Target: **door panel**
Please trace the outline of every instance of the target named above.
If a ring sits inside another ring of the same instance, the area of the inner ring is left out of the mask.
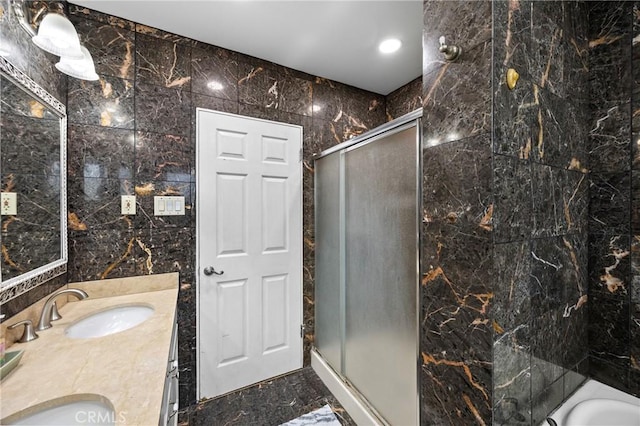
[[[220,173],[216,175],[218,194],[216,206],[218,219],[216,232],[218,255],[247,255],[248,237],[248,227],[247,218],[248,214],[247,197],[247,176]]]
[[[199,398],[213,397],[302,367],[302,341],[299,332],[302,321],[302,229],[301,164],[299,158],[302,136],[300,127],[199,109],[197,115],[198,141],[197,191],[198,299],[199,311],[198,332]],[[217,273],[204,274],[205,267],[213,267]]]

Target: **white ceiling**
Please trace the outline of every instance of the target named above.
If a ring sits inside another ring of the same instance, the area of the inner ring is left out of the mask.
[[[418,77],[421,73],[422,61],[421,35],[422,31],[422,0],[288,0],[127,0],[71,0],[76,4],[211,44],[274,62],[298,70],[385,95]],[[379,54],[377,47],[380,41],[388,37],[398,37],[404,45],[398,52],[388,55]]]

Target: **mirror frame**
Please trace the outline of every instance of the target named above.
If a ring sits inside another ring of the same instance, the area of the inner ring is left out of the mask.
[[[53,278],[63,274],[67,271],[68,254],[67,229],[67,144],[67,121],[66,108],[63,104],[5,58],[0,55],[0,74],[19,87],[24,91],[51,109],[60,119],[60,243],[60,258],[55,261],[41,266],[5,281],[0,281],[0,305],[28,291]]]

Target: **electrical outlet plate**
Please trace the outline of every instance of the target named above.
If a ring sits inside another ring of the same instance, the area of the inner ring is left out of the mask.
[[[17,193],[13,192],[2,192],[0,200],[0,211],[1,215],[17,215]]]
[[[136,195],[121,195],[121,215],[136,215]]]
[[[184,196],[154,196],[154,216],[160,216],[185,215],[185,209]]]

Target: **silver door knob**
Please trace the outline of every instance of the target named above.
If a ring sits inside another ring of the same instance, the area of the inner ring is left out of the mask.
[[[221,272],[216,271],[213,267],[209,266],[204,268],[204,274],[208,276],[213,275],[223,275],[224,273],[224,271],[219,271]]]

